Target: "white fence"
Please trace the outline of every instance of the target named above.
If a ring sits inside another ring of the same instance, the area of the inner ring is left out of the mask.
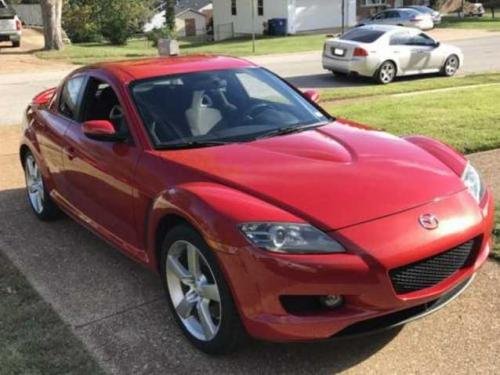
[[[10,6],[16,11],[18,16],[25,25],[32,26],[43,26],[43,24],[41,12],[41,8],[40,4],[14,4]]]

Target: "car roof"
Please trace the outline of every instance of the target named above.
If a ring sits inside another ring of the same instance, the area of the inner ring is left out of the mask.
[[[257,66],[246,60],[227,56],[207,55],[188,55],[184,56],[160,57],[151,58],[99,63],[85,67],[81,70],[99,69],[107,71],[125,83],[131,81],[163,76],[186,73],[198,72],[214,70],[235,69],[253,67]]]
[[[360,26],[357,28],[363,29],[376,31],[385,32],[389,32],[401,30],[413,30],[413,28],[410,28],[401,26],[382,24],[369,24],[367,25]]]

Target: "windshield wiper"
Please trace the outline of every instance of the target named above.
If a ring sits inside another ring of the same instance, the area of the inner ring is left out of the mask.
[[[209,141],[191,141],[183,143],[167,144],[163,144],[159,145],[158,149],[168,150],[187,149],[207,147],[210,147],[229,144],[234,142],[224,141],[211,140]]]
[[[284,135],[301,132],[304,131],[316,128],[327,124],[327,122],[320,122],[322,123],[318,123],[303,125],[288,127],[283,127],[264,133],[264,134],[257,137],[254,139],[259,139],[271,137],[275,136]]]

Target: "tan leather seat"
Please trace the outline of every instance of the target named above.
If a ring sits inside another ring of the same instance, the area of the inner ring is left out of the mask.
[[[204,90],[200,91],[195,91],[193,95],[192,105],[186,112],[186,118],[193,136],[206,135],[222,118],[221,111],[211,107],[212,103],[210,97],[206,96]]]

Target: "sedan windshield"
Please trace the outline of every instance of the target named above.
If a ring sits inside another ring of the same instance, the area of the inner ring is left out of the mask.
[[[131,87],[134,100],[147,130],[156,148],[188,148],[213,146],[233,142],[242,142],[268,136],[274,136],[302,130],[321,125],[329,121],[329,117],[291,88],[283,81],[268,71],[258,68],[249,68],[188,73],[133,82]]]

